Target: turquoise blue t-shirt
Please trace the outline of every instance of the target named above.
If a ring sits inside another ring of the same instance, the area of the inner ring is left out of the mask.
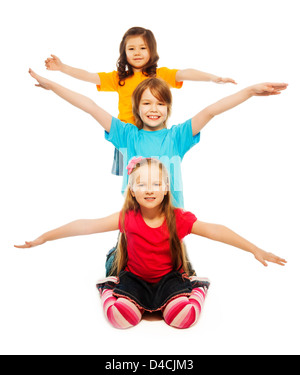
[[[126,168],[130,160],[134,157],[148,157],[159,159],[165,165],[169,172],[170,178],[170,188],[172,193],[174,206],[180,208],[184,208],[183,190],[181,168],[181,163],[184,156],[190,149],[200,141],[200,133],[194,136],[192,133],[192,120],[190,119],[182,124],[175,125],[168,129],[164,129],[156,131],[150,131],[140,130],[134,125],[121,122],[118,118],[112,118],[111,128],[109,133],[105,131],[105,139],[111,142],[123,155],[123,176],[122,193],[124,193],[128,184],[128,174]]]

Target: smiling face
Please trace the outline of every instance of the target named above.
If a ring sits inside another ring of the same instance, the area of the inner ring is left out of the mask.
[[[147,131],[155,131],[160,130],[166,127],[166,122],[168,115],[168,109],[167,104],[155,97],[151,92],[148,87],[143,93],[141,97],[139,108],[139,115],[143,123],[143,129]]]
[[[126,53],[127,61],[132,67],[135,72],[141,71],[144,66],[149,62],[150,58],[150,52],[148,47],[147,44],[142,36],[132,36],[134,37],[129,37],[126,43],[125,52]]]
[[[136,126],[140,129],[148,130],[149,131],[160,130],[167,127],[167,118],[171,115],[172,103],[172,96],[170,88],[166,81],[156,77],[152,77],[142,81],[135,89],[132,95],[132,111],[136,121]]]
[[[131,188],[131,193],[133,197],[135,197],[139,205],[143,208],[156,208],[160,206],[168,192],[168,184],[158,163],[153,163],[149,164],[144,164],[134,172],[133,178],[133,182]]]

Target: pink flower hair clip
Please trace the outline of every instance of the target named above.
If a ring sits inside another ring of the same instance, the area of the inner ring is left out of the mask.
[[[135,167],[137,163],[139,163],[142,159],[143,161],[143,157],[133,157],[130,161],[127,167],[128,173],[128,175],[130,175]]]

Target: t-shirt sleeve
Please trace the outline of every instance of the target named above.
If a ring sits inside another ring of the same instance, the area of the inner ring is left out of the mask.
[[[114,117],[112,117],[110,132],[105,131],[105,139],[110,142],[119,150],[122,148],[127,148],[130,140],[134,138],[135,134],[138,130],[139,129],[135,126],[131,124],[127,123],[125,123]]]
[[[194,136],[193,137],[192,124],[192,119],[188,119],[185,123],[173,126],[172,127],[171,129],[172,133],[172,137],[177,148],[179,156],[183,158],[187,151],[188,151],[194,146],[199,143],[200,139],[200,132]]]
[[[183,238],[191,233],[194,224],[197,220],[197,217],[192,213],[188,211],[186,211],[182,209],[175,209],[176,221],[177,231],[179,239],[182,240]]]
[[[178,70],[179,69],[171,69],[164,67],[157,69],[157,77],[162,79],[166,81],[172,88],[176,88],[180,89],[182,87],[183,83],[184,82],[177,82],[176,79],[176,74]]]
[[[100,85],[96,85],[98,91],[117,91],[118,89],[118,84],[119,80],[118,73],[115,71],[108,73],[102,72],[98,73],[100,80]]]

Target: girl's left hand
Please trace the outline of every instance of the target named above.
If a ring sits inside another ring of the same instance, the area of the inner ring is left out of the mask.
[[[262,84],[257,84],[250,87],[254,96],[262,96],[277,95],[281,93],[281,91],[286,89],[288,85],[287,83],[260,83]]]
[[[255,249],[257,250],[253,251],[253,253],[254,257],[265,266],[268,266],[267,262],[270,262],[275,263],[279,265],[284,266],[287,261],[271,253],[258,248]]]
[[[229,83],[238,84],[235,82],[236,81],[230,78],[226,78],[218,77],[214,80],[215,83],[222,84]]]

